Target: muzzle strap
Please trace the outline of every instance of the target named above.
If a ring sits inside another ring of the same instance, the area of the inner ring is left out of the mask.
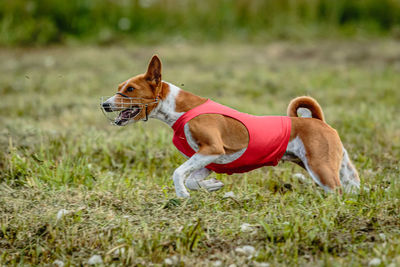
[[[148,121],[148,104],[145,104],[145,116],[146,116],[144,120],[142,121],[146,121],[144,122]]]
[[[120,95],[127,98],[131,98],[130,97],[122,93],[118,92],[116,94]]]

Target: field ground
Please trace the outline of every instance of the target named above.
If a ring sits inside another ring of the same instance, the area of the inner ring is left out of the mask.
[[[0,94],[1,98],[0,121],[0,265],[50,264],[57,260],[69,265],[87,265],[91,255],[100,255],[105,265],[120,265],[157,266],[169,264],[181,266],[235,266],[298,265],[323,266],[400,265],[400,189],[399,176],[400,140],[400,44],[394,40],[348,42],[276,43],[253,45],[221,43],[204,45],[176,44],[148,47],[129,45],[102,47],[55,47],[47,49],[0,49]],[[217,175],[226,185],[220,192],[192,192],[190,200],[176,200],[171,175],[173,170],[185,160],[171,144],[172,131],[160,122],[154,121],[119,128],[110,126],[99,109],[99,96],[114,94],[118,83],[133,75],[144,71],[152,53],[158,53],[163,61],[164,79],[193,92],[246,112],[257,114],[284,114],[288,103],[293,97],[306,94],[315,97],[323,107],[328,123],[337,129],[359,172],[363,183],[370,191],[363,191],[358,195],[326,194],[298,167],[289,163],[282,163],[274,168],[264,168],[242,175]],[[235,250],[246,245],[255,247],[255,254]],[[295,178],[299,172],[306,175],[306,182]],[[235,197],[223,198],[228,191],[233,191]]]

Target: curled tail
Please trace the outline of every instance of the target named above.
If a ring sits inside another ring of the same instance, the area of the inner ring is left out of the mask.
[[[311,113],[313,118],[321,120],[325,122],[324,115],[322,109],[316,100],[311,97],[306,96],[302,96],[294,99],[289,103],[287,110],[287,115],[290,117],[298,117],[297,110],[300,108],[304,108],[309,109]]]

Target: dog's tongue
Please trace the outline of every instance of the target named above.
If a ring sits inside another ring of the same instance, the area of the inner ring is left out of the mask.
[[[129,109],[122,111],[120,115],[121,117],[121,119],[129,119],[134,112],[132,109]]]
[[[138,114],[140,110],[137,108],[129,108],[131,109],[126,109],[120,112],[119,116],[118,117],[119,120],[128,120],[134,117]]]

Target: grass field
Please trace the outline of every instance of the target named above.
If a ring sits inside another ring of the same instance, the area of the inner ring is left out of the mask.
[[[106,47],[56,47],[44,49],[0,49],[0,95],[1,99],[0,120],[0,265],[45,265],[61,260],[66,266],[87,265],[92,255],[99,255],[105,265],[166,266],[261,266],[298,265],[323,266],[400,265],[400,185],[399,181],[400,133],[399,107],[400,95],[400,44],[391,40],[372,41],[292,43],[288,42],[253,45],[221,43],[201,45],[177,44],[149,47],[125,45]],[[144,71],[152,53],[158,53],[163,61],[164,79],[193,92],[246,112],[257,114],[284,114],[288,103],[293,97],[306,94],[315,97],[323,107],[328,123],[337,129],[359,172],[364,186],[370,189],[357,195],[325,194],[298,166],[284,162],[273,168],[264,168],[242,175],[216,175],[226,184],[223,189],[215,193],[191,192],[191,200],[176,200],[171,174],[184,159],[171,143],[172,131],[160,122],[152,121],[119,128],[110,126],[99,109],[99,96],[114,94],[118,83],[133,75]],[[306,183],[294,178],[299,172],[307,176]],[[255,251],[238,249],[246,245],[254,247]],[[224,193],[234,192],[234,197],[224,198]]]
[[[241,40],[245,42],[262,42],[266,40],[303,40],[327,38],[368,37],[392,36],[394,38],[400,38],[400,2],[396,0],[287,0],[254,0],[250,1],[212,0],[135,0],[74,0],[64,1],[42,0],[6,0],[0,2],[0,46],[31,45],[39,45],[82,42],[102,44],[116,43],[123,39],[144,43],[159,43],[168,40],[194,40],[198,42],[222,40]]]

